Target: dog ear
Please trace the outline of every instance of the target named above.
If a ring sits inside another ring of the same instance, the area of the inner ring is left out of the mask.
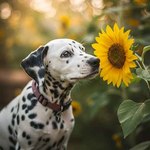
[[[44,78],[45,72],[45,68],[43,62],[44,58],[47,54],[48,50],[48,46],[44,47],[42,47],[44,46],[40,47],[36,50],[31,53],[24,59],[23,60],[21,63],[21,65],[27,74],[32,78],[39,84],[39,82],[42,81],[40,80]]]

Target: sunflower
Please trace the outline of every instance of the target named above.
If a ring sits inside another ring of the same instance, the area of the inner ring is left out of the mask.
[[[94,53],[100,60],[100,70],[101,68],[100,75],[105,82],[106,79],[108,84],[113,83],[113,86],[115,86],[119,87],[122,81],[124,82],[127,87],[131,81],[131,80],[133,77],[130,69],[136,67],[134,60],[138,59],[137,58],[130,49],[134,41],[134,39],[130,38],[129,40],[129,36],[130,30],[124,32],[124,28],[123,26],[120,30],[117,24],[115,22],[113,29],[108,25],[107,24],[106,31],[106,32],[102,30],[102,33],[99,33],[99,37],[96,37],[96,39],[97,43],[92,44],[92,46],[95,50]]]
[[[70,24],[70,20],[69,16],[65,15],[61,15],[63,16],[60,16],[59,21],[60,19],[61,26],[64,30],[65,29],[69,28]]]
[[[73,102],[72,100],[72,107],[74,116],[77,117],[81,112],[82,111],[80,103],[74,100]]]

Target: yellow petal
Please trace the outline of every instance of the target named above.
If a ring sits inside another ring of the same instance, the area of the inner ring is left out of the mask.
[[[93,46],[92,47],[97,50],[98,48],[99,50],[99,44],[95,43],[91,45]]]
[[[122,71],[120,69],[118,74],[120,74],[118,76],[117,87],[119,87],[121,83],[122,79]]]
[[[116,31],[118,33],[119,32],[119,28],[116,22],[114,25],[114,29],[113,27],[115,33]]]

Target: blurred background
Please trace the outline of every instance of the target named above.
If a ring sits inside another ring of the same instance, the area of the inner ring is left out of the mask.
[[[131,34],[135,40],[135,45],[138,45],[137,51],[140,55],[143,47],[150,44],[150,0],[0,0],[0,109],[4,107],[10,101],[21,92],[22,89],[30,79],[25,73],[20,66],[21,60],[34,50],[41,45],[45,44],[49,41],[58,38],[70,38],[82,43],[86,48],[86,52],[93,54],[93,50],[91,44],[95,42],[95,36],[97,36],[101,29],[105,29],[107,24],[112,25],[116,22],[121,26],[125,26],[125,30],[131,29]],[[76,124],[69,142],[68,150],[128,150],[135,145],[143,141],[150,140],[150,117],[138,126],[137,130],[125,139],[123,137],[122,131],[117,116],[117,110],[123,99],[133,99],[134,101],[141,102],[148,98],[149,93],[145,83],[136,78],[132,82],[129,88],[122,87],[118,89],[107,84],[98,77],[94,80],[79,82],[72,92],[74,114],[76,118]],[[148,57],[146,64],[150,64],[149,54],[144,57]]]

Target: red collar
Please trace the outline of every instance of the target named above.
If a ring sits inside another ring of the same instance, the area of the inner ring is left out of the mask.
[[[68,109],[71,104],[72,101],[71,100],[66,103],[62,105],[60,105],[56,103],[52,103],[47,100],[49,99],[47,99],[41,94],[40,93],[38,87],[36,87],[36,83],[33,79],[32,85],[32,89],[34,94],[38,100],[42,105],[51,109],[56,112],[62,112]]]

